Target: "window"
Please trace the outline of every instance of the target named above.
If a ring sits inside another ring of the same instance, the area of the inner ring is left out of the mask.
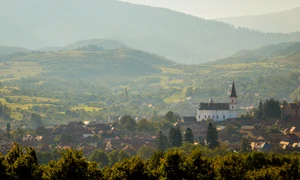
[[[218,114],[217,116],[217,120],[219,118]]]
[[[234,109],[234,106],[232,106],[232,109]]]
[[[232,101],[233,102],[234,102],[233,98]]]
[[[199,114],[198,119],[200,119],[200,115]]]
[[[205,114],[205,118],[206,120],[206,116]]]
[[[210,115],[208,117],[210,120]]]
[[[225,119],[225,115],[223,115],[223,119]]]

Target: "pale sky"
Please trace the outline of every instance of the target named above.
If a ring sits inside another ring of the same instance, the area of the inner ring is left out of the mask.
[[[162,7],[190,14],[208,19],[227,17],[236,16],[250,15],[263,14],[285,10],[300,7],[300,0],[121,0],[124,1],[129,2],[137,4],[141,4],[153,6]]]

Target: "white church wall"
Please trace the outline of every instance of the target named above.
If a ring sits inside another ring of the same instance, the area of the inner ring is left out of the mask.
[[[205,120],[209,119],[213,119],[215,121],[221,121],[232,118],[237,118],[237,111],[223,110],[197,110],[197,121]]]

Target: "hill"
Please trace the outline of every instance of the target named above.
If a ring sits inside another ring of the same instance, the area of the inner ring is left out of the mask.
[[[288,64],[292,64],[299,65],[296,63],[299,63],[297,59],[300,57],[300,42],[291,42],[289,43],[282,43],[265,46],[254,50],[243,50],[238,52],[227,58],[221,59],[214,62],[214,63],[221,64],[243,63],[247,63],[263,61],[273,61],[273,62],[281,60]]]
[[[236,17],[231,17],[219,19],[218,20],[223,22],[232,24],[236,26],[259,30],[265,32],[278,32],[282,33],[299,32],[300,30],[300,24],[296,22],[297,17],[300,17],[300,7],[296,8],[284,11],[266,14]]]
[[[12,22],[36,35],[46,39],[47,41],[52,42],[57,46],[63,46],[75,41],[87,39],[110,39],[119,41],[127,45],[132,48],[161,55],[176,62],[181,63],[192,64],[205,62],[226,57],[237,51],[244,49],[252,49],[267,45],[276,43],[300,40],[300,33],[285,34],[264,33],[241,28],[235,28],[231,25],[220,22],[204,19],[166,9],[144,6],[109,0],[92,0],[88,2],[76,0],[75,1],[67,0],[62,2],[57,0],[49,1],[29,0],[27,1],[10,1],[6,2],[6,8],[0,11],[0,15],[4,16]],[[8,33],[6,37],[14,37],[15,35]],[[72,11],[65,12],[71,7]],[[10,13],[13,8],[15,13]]]
[[[107,39],[89,39],[85,40],[82,40],[62,47],[47,47],[39,49],[41,51],[51,51],[66,50],[77,49],[75,48],[83,47],[91,45],[95,45],[99,47],[101,47],[105,49],[110,49],[123,48],[127,47],[126,45],[118,41]]]
[[[17,47],[7,46],[1,46],[0,44],[0,56],[4,55],[13,54],[19,52],[27,52],[30,51],[24,48]]]
[[[104,79],[110,76],[125,76],[132,77],[152,74],[161,72],[160,66],[170,65],[174,63],[160,56],[136,50],[125,48],[106,50],[102,48],[96,48],[91,45],[75,49],[55,52],[31,52],[23,55],[15,57],[10,60],[7,59],[6,62],[33,62],[42,67],[44,71],[42,74],[48,77],[52,77],[78,79],[87,79],[100,78]]]

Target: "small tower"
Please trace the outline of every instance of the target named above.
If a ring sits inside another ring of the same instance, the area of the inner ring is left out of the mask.
[[[230,104],[229,102],[230,106],[230,110],[238,110],[237,103],[237,97],[235,87],[234,81],[233,80],[232,87],[230,98]]]

